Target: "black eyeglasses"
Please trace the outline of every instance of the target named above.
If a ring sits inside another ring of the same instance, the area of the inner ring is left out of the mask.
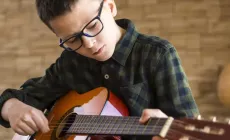
[[[83,44],[82,36],[93,37],[97,36],[103,29],[104,27],[102,22],[100,18],[103,6],[104,0],[100,3],[99,11],[98,15],[94,18],[84,27],[80,33],[77,33],[73,35],[65,40],[60,39],[60,44],[58,45],[68,51],[75,51],[81,48]]]

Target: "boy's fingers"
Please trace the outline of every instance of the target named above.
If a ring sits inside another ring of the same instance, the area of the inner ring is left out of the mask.
[[[144,123],[147,122],[150,117],[154,117],[165,118],[168,116],[161,111],[162,110],[156,109],[145,109],[142,114],[141,118],[140,119],[140,123]]]

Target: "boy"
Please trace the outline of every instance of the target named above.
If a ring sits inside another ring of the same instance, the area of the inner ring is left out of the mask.
[[[38,14],[41,19],[56,35],[60,40],[60,46],[65,49],[56,62],[49,67],[43,77],[31,79],[24,83],[21,90],[11,89],[5,90],[1,96],[0,101],[1,116],[0,121],[3,126],[7,127],[11,126],[14,131],[22,135],[32,134],[39,130],[45,133],[49,131],[47,119],[40,110],[43,110],[56,100],[72,89],[80,93],[86,92],[100,86],[106,87],[123,100],[129,109],[130,115],[141,116],[140,123],[146,122],[149,117],[166,117],[166,115],[177,117],[193,117],[199,113],[184,72],[183,71],[179,58],[175,49],[169,42],[158,37],[144,35],[137,32],[132,22],[129,19],[113,20],[117,13],[116,5],[113,0],[36,0]]]

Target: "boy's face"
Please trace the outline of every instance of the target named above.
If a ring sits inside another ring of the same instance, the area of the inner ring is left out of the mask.
[[[99,10],[101,1],[97,0],[80,0],[72,6],[72,11],[65,14],[54,19],[49,22],[52,28],[56,35],[64,41],[72,36],[77,33],[81,32],[84,27],[84,33],[94,37],[88,37],[84,35],[81,36],[81,39],[73,37],[67,41],[66,40],[65,47],[67,44],[70,49],[75,49],[81,46],[76,52],[84,56],[95,59],[99,61],[104,61],[110,58],[114,51],[116,44],[120,39],[121,35],[121,29],[117,25],[114,20],[114,16],[116,16],[117,11],[116,6],[113,0],[105,0],[103,5],[100,17],[101,21],[99,20],[95,20],[89,24],[88,23],[99,14]],[[99,35],[93,36],[93,35],[100,31]]]

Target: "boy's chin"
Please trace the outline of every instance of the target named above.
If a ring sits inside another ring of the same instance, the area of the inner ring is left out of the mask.
[[[93,58],[96,59],[98,61],[106,61],[112,57],[110,56],[111,57],[107,56],[103,56],[101,57]]]
[[[106,61],[112,57],[112,54],[107,54],[109,53],[105,54],[102,54],[98,56],[95,56],[94,59],[96,59],[98,61]]]

